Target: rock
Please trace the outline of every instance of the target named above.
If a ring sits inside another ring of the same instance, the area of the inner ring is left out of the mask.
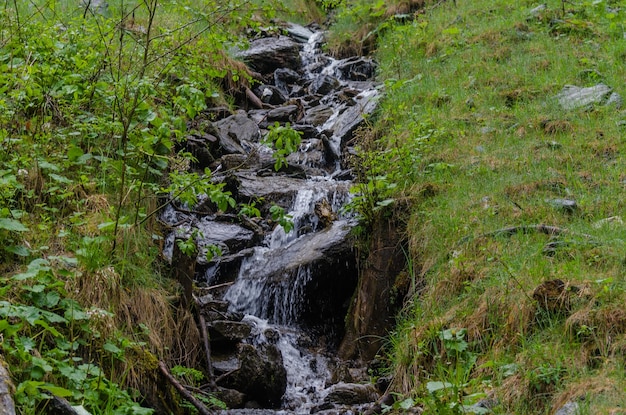
[[[287,33],[293,38],[301,43],[307,43],[311,37],[315,33],[308,28],[297,24],[290,23],[286,28]]]
[[[309,87],[309,93],[313,94],[324,95],[328,94],[340,86],[338,79],[332,76],[327,75],[323,75],[315,78]]]
[[[229,304],[227,301],[219,300],[214,299],[210,294],[208,294],[198,298],[198,302],[200,306],[203,310],[211,311],[224,312],[228,311]]]
[[[303,133],[301,134],[302,140],[306,140],[315,139],[318,135],[317,127],[316,129],[313,125],[306,124],[293,124],[291,127],[296,131]]]
[[[109,11],[109,6],[107,1],[103,0],[80,0],[80,5],[84,8],[88,8],[91,12],[96,14],[107,15]]]
[[[254,346],[247,344],[240,344],[238,355],[240,363],[240,368],[220,378],[220,386],[235,389],[244,393],[252,400],[256,401],[264,407],[275,408],[280,406],[281,399],[285,392],[287,383],[286,371],[284,367],[281,352],[273,345],[265,345],[257,350]]]
[[[569,199],[558,198],[546,200],[547,203],[560,210],[566,213],[573,213],[578,210],[578,206],[576,201]]]
[[[300,106],[293,104],[295,105],[287,105],[276,108],[269,111],[266,115],[266,122],[270,125],[277,121],[283,123],[289,122],[292,123],[297,122],[299,118],[299,114]]]
[[[317,168],[324,168],[330,165],[332,159],[328,160],[324,143],[319,139],[309,139],[307,142],[303,142],[300,147],[300,151],[290,154],[287,158],[288,163],[293,164],[304,165]],[[308,176],[317,176],[324,175],[324,172],[314,172],[309,167],[306,171]]]
[[[12,396],[15,390],[15,388],[12,381],[3,358],[0,356],[0,415],[15,415],[15,408]]]
[[[543,11],[547,10],[547,5],[545,4],[540,4],[540,5],[534,8],[529,11],[529,14],[534,17],[539,17]]]
[[[569,401],[555,412],[555,415],[578,415],[579,413],[579,407],[578,403],[570,401]]]
[[[621,108],[623,104],[623,100],[621,96],[617,93],[613,92],[609,97],[606,102],[605,105],[609,106],[613,106],[618,109],[620,109]]]
[[[254,88],[255,94],[260,98],[262,102],[272,105],[280,105],[284,104],[287,100],[287,98],[281,89],[273,85],[261,85]]]
[[[261,135],[258,125],[244,113],[239,113],[228,117],[215,123],[215,126],[219,132],[220,145],[225,153],[236,153],[245,154],[246,152],[242,146],[243,142],[254,143],[260,141]]]
[[[345,362],[338,362],[334,368],[331,373],[331,377],[330,381],[331,385],[341,383],[350,383],[355,382],[350,372],[349,368]]]
[[[308,110],[304,117],[302,121],[307,124],[310,124],[314,126],[320,126],[324,124],[334,113],[333,109],[325,105],[319,105]]]
[[[215,160],[211,150],[211,144],[214,144],[218,142],[218,138],[212,135],[206,134],[200,136],[195,136],[191,135],[186,137],[185,149],[194,156],[198,160],[194,164],[195,167],[201,170],[210,165]]]
[[[214,393],[217,398],[226,404],[227,407],[233,409],[243,408],[245,404],[246,399],[246,395],[243,393],[233,389],[218,387]]]
[[[597,229],[601,228],[605,226],[611,225],[615,226],[616,225],[623,225],[624,223],[621,217],[619,216],[613,216],[611,217],[610,217],[599,220],[592,225],[593,228]]]
[[[274,71],[274,84],[285,96],[289,96],[291,91],[290,85],[295,84],[299,84],[301,79],[300,74],[293,70],[288,68],[279,68]]]
[[[279,68],[285,68],[294,70],[299,69],[301,65],[300,50],[300,45],[289,37],[283,36],[264,38],[251,42],[249,49],[238,53],[238,57],[242,58],[250,67],[262,74],[268,74],[272,73]]]
[[[360,125],[364,122],[366,116],[372,113],[376,108],[378,103],[377,100],[378,95],[377,91],[372,89],[359,94],[355,99],[356,105],[351,106],[345,105],[335,110],[340,114],[336,117],[330,117],[328,121],[320,128],[323,131],[332,133],[328,134],[331,144],[333,152],[337,158],[341,158],[341,151],[342,147],[352,136],[352,132]]]
[[[216,320],[209,323],[209,333],[212,342],[228,341],[233,342],[239,342],[247,338],[251,334],[252,327],[249,323],[238,321]]]
[[[339,405],[357,405],[376,401],[379,396],[374,386],[369,384],[339,383],[330,387],[328,393],[323,402],[338,404]]]
[[[224,320],[236,322],[240,322],[244,318],[244,314],[239,312],[232,311],[220,312],[211,310],[204,313],[205,317],[209,324],[215,321],[220,320]]]
[[[353,291],[356,277],[356,259],[350,232],[351,226],[343,220],[337,220],[329,227],[317,232],[305,234],[282,247],[268,251],[261,257],[255,258],[255,273],[241,273],[234,285],[230,287],[225,297],[233,304],[246,309],[248,313],[279,324],[297,324],[313,333],[324,333],[330,335],[341,332],[347,307],[346,301]],[[311,274],[306,270],[314,270],[316,279],[311,280]],[[339,339],[329,337],[330,343]],[[272,301],[259,301],[268,298]]]
[[[493,408],[495,408],[498,404],[498,400],[491,398],[486,398],[481,400],[475,404],[469,407],[469,413],[485,413],[485,409],[489,414]]]
[[[566,85],[556,97],[559,103],[564,109],[569,110],[585,107],[595,104],[605,104],[613,93],[611,88],[604,84],[600,84],[590,87],[584,88],[572,85]],[[612,98],[612,103],[621,101],[621,97],[617,96]]]
[[[219,246],[224,255],[244,249],[253,246],[255,240],[255,236],[254,232],[239,225],[214,221],[207,217],[203,217],[197,224],[197,228],[200,233],[196,239],[198,255],[197,262],[202,265],[208,263],[207,256],[207,252],[211,246]]]
[[[357,57],[353,58],[349,58],[342,61],[337,65],[337,69],[341,76],[341,78],[353,81],[365,81],[371,79],[374,77],[377,65],[370,59],[362,57]]]

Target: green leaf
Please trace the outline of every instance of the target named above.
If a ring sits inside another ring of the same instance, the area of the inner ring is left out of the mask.
[[[80,157],[84,154],[81,148],[77,146],[71,146],[68,150],[67,155],[68,159],[73,162],[77,161]]]
[[[415,405],[415,401],[411,398],[406,398],[398,404],[399,408],[404,410],[408,410],[414,406]]]
[[[59,372],[69,380],[77,384],[83,383],[87,378],[88,373],[84,370],[77,368],[72,365],[68,364],[64,364],[59,367]]]
[[[22,245],[13,245],[4,248],[7,252],[23,257],[27,257],[32,253],[29,249]]]
[[[55,171],[60,171],[60,168],[56,165],[48,162],[44,160],[40,160],[39,159],[38,164],[41,169],[45,169]]]
[[[12,337],[14,335],[22,328],[23,324],[10,324],[5,318],[4,320],[0,320],[0,333],[2,333],[8,337]]]
[[[8,218],[0,218],[0,229],[3,229],[16,232],[24,232],[30,230],[20,222],[16,220]]]
[[[107,222],[101,223],[97,226],[99,230],[106,231],[110,231],[114,230],[116,222],[114,221],[110,221],[112,222]]]
[[[40,389],[46,390],[47,391],[58,397],[68,397],[73,396],[73,394],[70,390],[57,386],[50,384],[45,384],[40,386]]]
[[[445,389],[452,388],[453,384],[449,382],[435,381],[433,382],[428,382],[426,386],[427,389],[430,394],[432,394],[440,390]]]
[[[49,177],[52,178],[54,181],[65,184],[69,184],[73,183],[72,180],[69,179],[64,176],[58,175],[50,172]]]
[[[113,354],[119,354],[123,351],[122,350],[112,343],[108,342],[107,342],[103,345],[103,349]]]

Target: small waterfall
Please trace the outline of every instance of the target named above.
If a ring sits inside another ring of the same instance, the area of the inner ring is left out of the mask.
[[[293,270],[289,270],[274,276],[270,279],[263,274],[263,270],[268,268],[268,261],[271,261],[271,256],[267,255],[268,249],[258,248],[251,257],[242,264],[240,272],[235,284],[225,294],[224,299],[230,303],[233,310],[265,319],[274,324],[288,325],[293,326],[297,325],[298,311],[298,305],[302,300],[305,285],[311,280],[311,270],[305,266],[301,266]]]
[[[269,346],[279,349],[286,373],[287,385],[280,410],[263,410],[259,413],[307,414],[324,403],[331,378],[327,353],[340,341],[349,300],[356,286],[356,258],[349,234],[356,221],[342,210],[350,200],[350,181],[341,178],[350,177],[350,172],[342,169],[342,153],[352,132],[375,107],[378,91],[369,77],[365,83],[361,73],[371,71],[374,64],[365,59],[357,62],[335,59],[322,53],[323,33],[292,24],[286,31],[301,44],[301,73],[295,82],[291,80],[299,74],[283,67],[280,85],[275,70],[274,85],[264,87],[263,91],[278,95],[277,88],[289,101],[239,115],[232,131],[243,122],[254,123],[254,133],[242,134],[261,151],[255,152],[257,159],[269,159],[267,149],[253,140],[264,122],[272,123],[268,116],[299,102],[299,107],[327,116],[313,122],[299,125],[312,136],[304,139],[296,161],[289,159],[290,167],[301,168],[305,176],[280,172],[258,174],[261,169],[237,170],[250,160],[249,154],[236,154],[237,146],[230,141],[225,143],[233,150],[228,156],[244,155],[243,159],[234,160],[222,157],[219,169],[229,170],[228,165],[236,165],[224,180],[237,195],[239,204],[255,200],[267,210],[271,201],[281,205],[294,223],[289,232],[266,217],[255,222],[253,218],[243,225],[230,215],[183,212],[168,204],[161,219],[175,230],[165,239],[164,256],[171,259],[176,237],[195,235],[199,253],[196,272],[204,276],[208,285],[223,287],[216,296],[228,303],[228,310],[220,310],[218,315],[246,316],[230,323],[252,325],[251,334],[239,340],[238,346]],[[202,256],[212,244],[218,246],[223,254],[220,258],[207,259]],[[237,370],[227,365],[232,358],[228,357],[220,369],[223,377]],[[309,86],[321,79],[332,86],[316,88]],[[244,410],[229,410],[228,413],[257,413]],[[363,72],[358,65],[370,65]],[[318,95],[319,90],[331,92]]]

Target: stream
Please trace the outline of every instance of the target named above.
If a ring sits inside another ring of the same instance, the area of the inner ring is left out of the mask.
[[[322,52],[324,32],[290,23],[279,36],[268,36],[252,41],[249,49],[239,52],[240,57],[262,76],[262,82],[252,87],[253,105],[233,113],[224,108],[208,109],[193,122],[185,149],[198,157],[196,169],[211,168],[213,180],[223,184],[238,203],[254,203],[261,213],[261,218],[247,218],[220,212],[205,198],[192,210],[173,202],[165,210],[160,219],[172,229],[165,242],[164,255],[176,265],[176,240],[194,235],[199,253],[193,268],[200,303],[208,324],[215,377],[222,393],[216,394],[232,408],[224,413],[274,414],[355,413],[378,398],[378,392],[369,383],[363,369],[339,361],[334,354],[344,333],[345,317],[357,283],[357,260],[351,231],[357,220],[343,208],[351,199],[352,174],[345,160],[353,151],[350,143],[354,132],[375,109],[379,90],[373,79],[376,68],[374,61],[359,57],[337,60]],[[275,122],[302,132],[300,150],[287,158],[290,166],[274,171],[272,150],[260,142]],[[271,216],[272,206],[280,206],[291,218],[294,228],[287,232]],[[213,246],[218,246],[222,254],[209,260],[205,254]]]

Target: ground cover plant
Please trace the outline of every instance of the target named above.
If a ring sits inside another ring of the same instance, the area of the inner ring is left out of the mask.
[[[413,290],[386,351],[397,402],[385,411],[422,407],[429,413],[553,413],[567,403],[578,406],[579,413],[623,413],[625,401],[624,346],[626,340],[625,287],[624,161],[626,116],[620,100],[572,107],[556,99],[565,86],[592,87],[602,83],[624,97],[626,11],[622,2],[612,1],[487,1],[429,2],[408,20],[386,19],[379,23],[376,53],[386,94],[371,131],[362,134],[364,169],[360,189],[378,189],[369,193],[360,192],[359,207],[364,218],[393,213],[393,206],[410,201],[412,208],[407,220]]]
[[[48,413],[55,399],[63,399],[94,414],[152,414],[151,406],[175,413],[185,409],[157,384],[158,362],[166,362],[173,374],[199,384],[203,376],[189,369],[198,365],[198,333],[190,311],[170,300],[178,294],[178,286],[169,279],[159,252],[163,234],[156,217],[168,195],[192,207],[199,194],[207,194],[217,210],[249,215],[255,206],[237,206],[223,186],[211,183],[210,172],[189,172],[185,169],[195,160],[179,146],[188,131],[188,122],[210,105],[233,105],[232,96],[252,82],[245,67],[225,51],[245,45],[246,37],[279,13],[299,11],[320,12],[314,2],[190,1],[37,1],[6,1],[0,8],[0,187],[0,339],[0,360],[8,369],[15,387],[15,400],[19,414]],[[214,397],[200,394],[208,407],[222,405]]]

